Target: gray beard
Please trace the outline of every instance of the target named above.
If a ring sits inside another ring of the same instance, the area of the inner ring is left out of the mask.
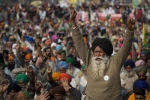
[[[135,73],[136,72],[132,71],[129,72],[125,70],[125,73],[128,77],[129,78],[133,77]]]
[[[43,66],[43,68],[38,68],[40,74],[44,74],[46,69],[47,68]]]
[[[97,81],[101,80],[104,76],[106,70],[108,66],[107,65],[109,60],[108,57],[99,57],[100,58],[102,59],[99,61],[94,60],[98,57],[96,57],[93,57],[91,61],[92,69],[94,71],[93,78],[96,82]]]
[[[72,75],[73,75],[73,73],[74,69],[72,68],[68,69],[67,70],[67,74]]]
[[[20,89],[24,92],[27,92],[27,87],[23,87]]]

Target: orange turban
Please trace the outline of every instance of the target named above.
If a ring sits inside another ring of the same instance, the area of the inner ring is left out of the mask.
[[[54,72],[52,75],[53,80],[58,80],[60,75],[60,73],[58,72]]]
[[[83,37],[85,44],[87,41],[86,37]]]
[[[25,59],[30,59],[31,61],[32,57],[32,54],[28,53],[27,55],[26,53]]]
[[[69,84],[72,80],[70,75],[65,73],[60,73],[59,77],[59,81],[60,80],[64,78],[66,78],[68,80]]]
[[[13,56],[9,56],[8,60],[14,60],[14,57]]]

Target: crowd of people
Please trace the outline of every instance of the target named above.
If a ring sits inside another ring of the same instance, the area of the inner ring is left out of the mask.
[[[131,4],[125,5],[114,4],[113,6],[108,3],[100,4],[96,4],[96,2],[81,3],[80,5],[72,5],[62,7],[59,3],[54,5],[52,4],[43,3],[38,7],[28,4],[15,4],[1,5],[0,8],[0,100],[150,100],[150,33],[150,15],[149,2],[146,0],[146,4],[140,5],[134,9]],[[121,18],[110,19],[112,14],[120,14]],[[99,13],[106,15],[106,18],[100,18]]]

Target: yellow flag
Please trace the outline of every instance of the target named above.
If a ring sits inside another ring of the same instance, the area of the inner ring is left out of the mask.
[[[144,45],[147,44],[146,35],[146,28],[144,23],[143,25],[143,32],[142,30],[143,36],[143,41],[144,39],[143,43]]]

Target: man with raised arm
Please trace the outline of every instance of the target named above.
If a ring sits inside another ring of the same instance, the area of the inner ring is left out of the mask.
[[[128,29],[126,33],[126,36],[124,40],[123,46],[118,52],[115,56],[111,57],[111,55],[113,51],[113,47],[111,43],[108,39],[104,38],[97,38],[93,41],[92,46],[92,53],[90,50],[85,44],[83,38],[75,21],[76,16],[77,14],[75,10],[73,10],[72,12],[71,10],[70,18],[72,25],[72,35],[75,45],[75,46],[80,57],[84,63],[87,67],[87,86],[85,92],[89,100],[121,100],[121,91],[120,72],[121,68],[129,53],[131,49],[134,32],[135,26],[135,21],[134,19],[130,19],[128,22]]]

